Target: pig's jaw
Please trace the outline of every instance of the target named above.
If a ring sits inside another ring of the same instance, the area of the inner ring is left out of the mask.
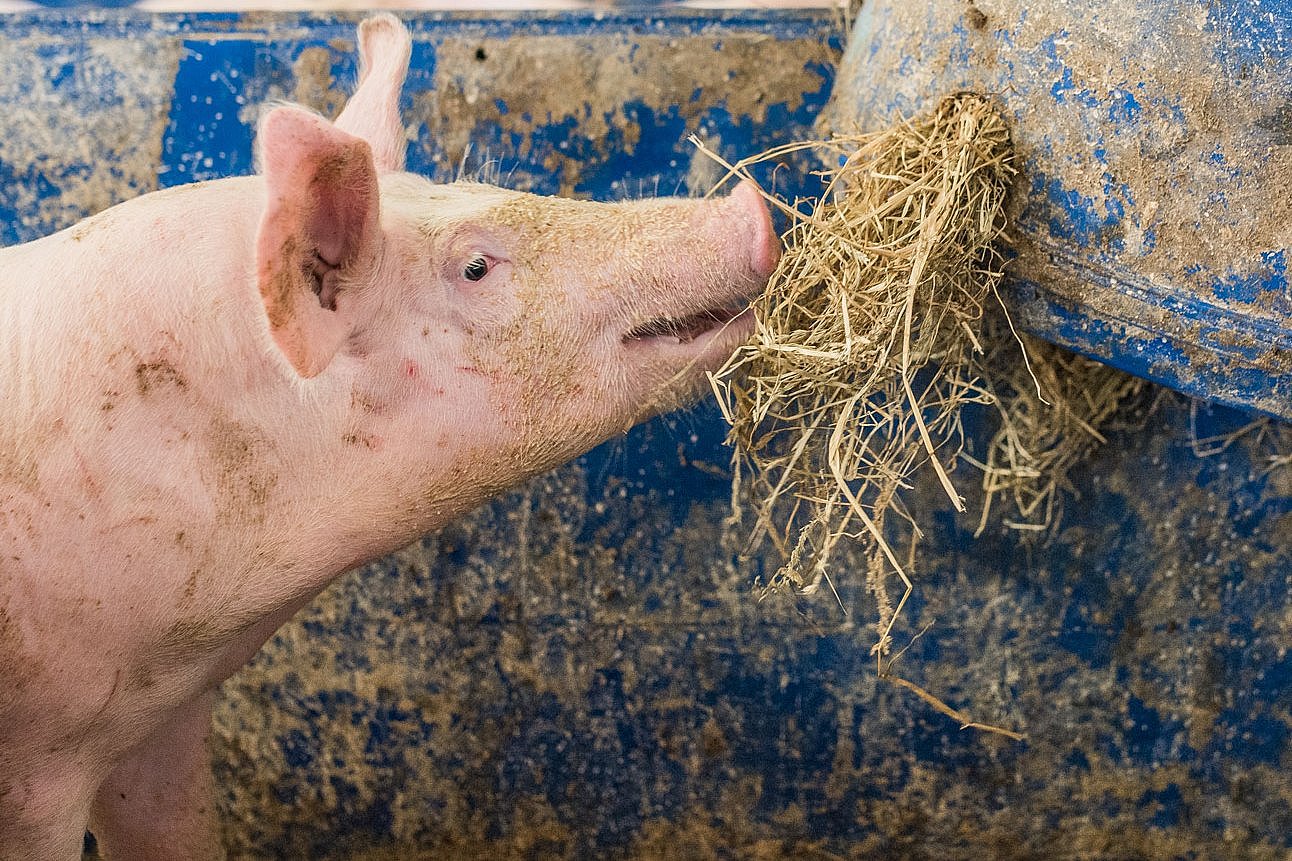
[[[634,422],[686,403],[703,390],[704,374],[717,368],[754,333],[756,324],[750,301],[764,288],[779,259],[779,244],[765,209],[751,186],[742,185],[726,200],[706,204],[712,208],[693,231],[709,247],[718,249],[711,257],[700,258],[696,272],[688,272],[685,266],[670,267],[675,289],[633,304],[634,315],[623,329],[619,344],[624,363],[639,375],[659,380],[633,416]]]
[[[726,308],[703,312],[676,320],[660,318],[635,327],[622,337],[620,346],[625,365],[636,370],[637,376],[656,381],[629,408],[622,431],[655,415],[687,406],[704,392],[705,373],[719,367],[737,347],[753,334],[755,323],[752,310],[747,303],[742,309]]]

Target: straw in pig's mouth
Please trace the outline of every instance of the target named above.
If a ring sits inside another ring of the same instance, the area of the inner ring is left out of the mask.
[[[710,309],[679,318],[658,318],[639,325],[630,330],[624,337],[625,342],[655,338],[669,338],[676,339],[677,343],[688,343],[711,331],[728,325],[748,309],[746,305]]]

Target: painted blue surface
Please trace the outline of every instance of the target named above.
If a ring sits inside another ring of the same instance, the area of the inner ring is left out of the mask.
[[[894,111],[910,113],[961,87],[991,93],[1014,125],[1022,171],[1015,223],[1021,254],[1014,267],[1012,297],[1032,332],[1126,370],[1199,396],[1292,419],[1292,295],[1287,278],[1290,212],[1282,189],[1291,170],[1292,4],[1283,0],[1214,4],[1185,0],[1115,6],[1088,0],[1053,6],[1006,0],[967,5],[946,0],[917,5],[881,0],[864,5],[841,77],[840,117],[872,125],[886,123]]]
[[[856,576],[839,579],[846,618],[830,597],[754,600],[748,587],[772,560],[738,560],[721,527],[729,492],[722,424],[710,406],[653,421],[423,542],[416,558],[385,558],[345,581],[269,646],[255,667],[225,688],[243,710],[223,713],[216,765],[233,834],[250,857],[343,858],[390,844],[389,858],[787,857],[1044,858],[1069,845],[1078,858],[1283,858],[1292,848],[1289,700],[1292,696],[1292,478],[1250,434],[1202,459],[1190,441],[1226,437],[1251,420],[1242,412],[1159,393],[1160,408],[1134,426],[1109,430],[1110,444],[1073,472],[1061,530],[1044,542],[995,526],[975,540],[976,517],[955,516],[938,487],[913,487],[907,505],[926,516],[923,576],[896,638],[911,645],[901,669],[974,717],[1025,729],[1028,742],[1008,745],[958,728],[903,691],[877,682],[870,654],[872,606]],[[1079,189],[1058,172],[1029,174],[1025,227],[1050,241],[1060,268],[1086,271],[1094,287],[1206,323],[1194,335],[1233,355],[1222,399],[1237,403],[1270,379],[1259,343],[1285,336],[1285,327],[1244,307],[1286,292],[1286,249],[1270,248],[1186,273],[1211,292],[1200,299],[1142,274],[1124,240],[1127,222],[1153,232],[1139,188],[1115,169],[1122,127],[1152,112],[1187,126],[1181,107],[1130,82],[1098,94],[1075,73],[1061,39],[1042,39],[1034,57],[1056,68],[1044,98],[1085,111],[1106,132],[1085,150],[1097,181]],[[350,87],[352,21],[316,16],[78,16],[50,13],[0,21],[5,38],[141,40],[179,48],[155,168],[157,186],[251,171],[255,103],[291,92],[302,51],[323,49],[338,90]],[[473,144],[501,161],[501,174],[516,186],[552,192],[574,177],[543,163],[554,151],[580,154],[576,192],[610,200],[641,188],[684,191],[691,153],[684,134],[699,120],[712,126],[730,158],[810,135],[835,79],[818,65],[820,86],[796,104],[773,103],[760,123],[720,105],[698,117],[688,113],[689,88],[669,107],[623,98],[642,131],[640,143],[592,138],[576,123],[537,124],[527,153],[495,126],[473,129]],[[665,34],[830,39],[825,17],[751,12],[721,15],[413,16],[414,65],[404,111],[434,85],[438,51],[448,38]],[[1089,306],[1051,294],[1048,283],[1019,277],[1012,288],[1029,327],[1099,356],[1116,347],[1120,364],[1172,384],[1194,358],[1148,320],[1091,315]],[[0,183],[55,201],[72,178],[113,165],[0,162]],[[117,109],[113,75],[97,95],[62,63],[48,72],[87,113]],[[438,173],[443,152],[422,126],[410,151],[413,168]],[[44,214],[26,223],[7,218],[9,241],[64,226]],[[985,48],[962,26],[947,55],[962,63]],[[983,416],[968,417],[969,446],[980,454],[991,432]],[[1245,177],[1243,161],[1224,148],[1206,164]],[[974,476],[965,469],[954,476],[974,505]],[[486,92],[482,103],[510,109],[505,93]],[[249,713],[283,715],[258,725]]]

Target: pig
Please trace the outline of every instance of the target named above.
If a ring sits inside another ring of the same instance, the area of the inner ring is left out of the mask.
[[[108,860],[221,858],[206,740],[217,687],[336,575],[403,546],[495,495],[699,393],[705,379],[754,329],[748,300],[764,288],[781,252],[766,206],[748,183],[719,200],[664,199],[606,203],[542,197],[467,181],[438,184],[404,171],[406,137],[398,108],[411,39],[396,18],[381,14],[359,26],[360,78],[355,93],[334,123],[290,103],[276,106],[257,124],[258,173],[144,194],[50,236],[0,252],[0,859],[77,859],[88,826]]]

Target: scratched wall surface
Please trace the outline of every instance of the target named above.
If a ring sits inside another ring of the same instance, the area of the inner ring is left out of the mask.
[[[971,512],[956,517],[938,487],[917,484],[906,503],[925,514],[924,579],[897,633],[905,674],[975,717],[1026,731],[1024,744],[962,731],[904,691],[876,680],[871,656],[873,606],[841,563],[840,606],[830,594],[755,601],[750,586],[768,560],[739,558],[743,528],[730,525],[722,424],[708,406],[650,423],[391,557],[342,578],[227,684],[216,715],[213,759],[233,858],[1232,858],[1283,859],[1292,845],[1292,476],[1290,427],[1268,424],[1229,440],[1251,417],[1159,390],[1131,409],[1100,452],[1075,472],[1062,526],[1049,542],[995,525],[975,541],[975,475],[966,467],[955,474]],[[682,140],[694,130],[730,157],[808,135],[830,92],[841,38],[827,14],[628,12],[534,17],[412,16],[415,67],[404,103],[412,167],[442,177],[481,167],[515,187],[605,197],[703,189],[714,173]],[[290,16],[65,17],[60,14],[0,18],[0,81],[18,76],[5,105],[66,104],[3,129],[4,241],[24,241],[140,190],[251,170],[251,133],[262,100],[289,97],[333,113],[354,79],[352,19]],[[77,134],[104,135],[100,154],[80,152]],[[133,135],[113,135],[122,111],[138,113]],[[970,451],[983,447],[991,428],[973,421]],[[795,165],[776,179],[792,194]]]
[[[1014,212],[1018,258],[1011,287],[1021,321],[1038,333],[1122,368],[1197,394],[1292,419],[1292,292],[1287,275],[1292,249],[1292,198],[1285,191],[1292,169],[1292,8],[1288,0],[1248,0],[1217,4],[1196,0],[1036,3],[1025,0],[939,0],[927,3],[878,0],[864,4],[841,74],[836,121],[872,127],[962,88],[992,93],[1012,121],[1023,169]]]

